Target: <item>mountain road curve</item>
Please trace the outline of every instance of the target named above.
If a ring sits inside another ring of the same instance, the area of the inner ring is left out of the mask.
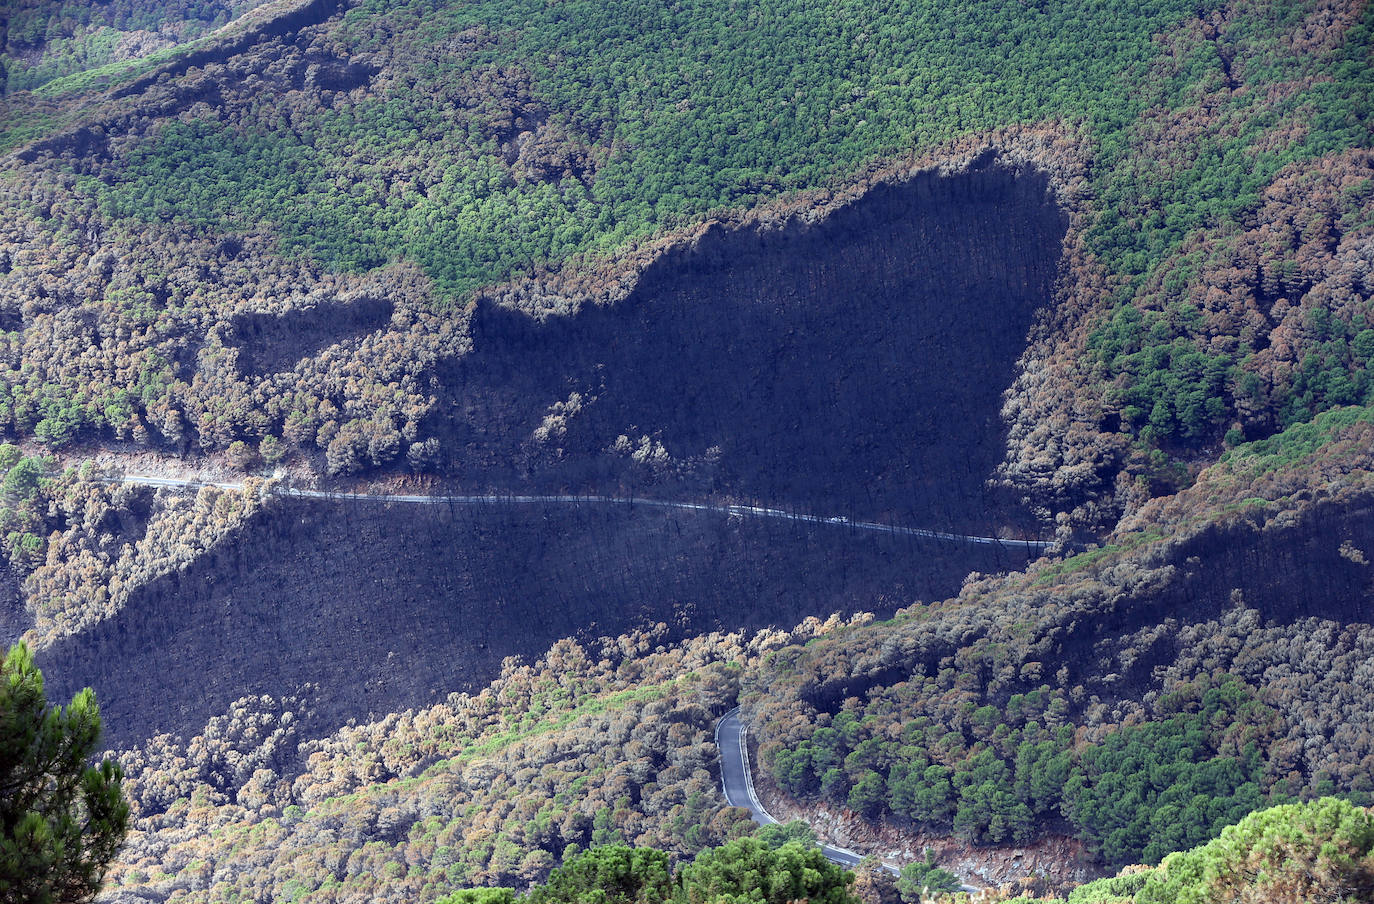
[[[977,536],[871,521],[855,520],[842,516],[829,516],[751,505],[699,502],[591,494],[483,494],[461,495],[357,493],[337,491],[301,489],[268,481],[265,485],[272,494],[283,497],[361,503],[421,504],[460,506],[501,505],[600,505],[641,506],[682,511],[713,513],[730,517],[762,518],[815,524],[858,531],[912,537],[977,546],[996,546],[1029,554],[1044,554],[1054,545],[1051,541]],[[212,481],[130,474],[98,478],[105,482],[173,489],[214,488],[228,490],[243,490],[243,482]]]
[[[726,802],[730,805],[748,810],[755,822],[761,825],[777,824],[778,820],[769,813],[758,798],[753,785],[747,743],[747,728],[739,716],[739,707],[725,714],[717,723],[715,737],[720,756],[722,789]],[[821,850],[828,860],[849,869],[857,868],[864,856],[853,851],[827,844],[820,844]],[[900,875],[900,867],[885,861],[882,868],[894,875]],[[978,891],[978,887],[962,884],[960,890],[970,892]]]
[[[628,496],[549,494],[484,494],[462,495],[361,493],[303,489],[268,481],[261,486],[278,497],[360,503],[450,505],[460,506],[544,504],[551,505],[636,505],[676,510],[714,513],[731,517],[755,517],[819,524],[858,530],[976,545],[995,544],[1032,553],[1043,553],[1055,544],[1048,541],[973,536],[874,522],[747,505],[650,499]],[[754,821],[762,825],[775,824],[779,821],[768,812],[755,793],[749,761],[747,729],[735,707],[718,721],[714,735],[721,759],[722,791],[727,804],[748,810]],[[235,491],[246,489],[244,482],[203,480],[149,475],[123,474],[96,478],[103,482],[172,489],[197,489],[211,488]],[[858,866],[864,856],[844,848],[821,843],[820,848],[827,859],[850,870]],[[885,861],[882,868],[897,876],[901,868]],[[961,891],[979,891],[975,886],[961,885]]]

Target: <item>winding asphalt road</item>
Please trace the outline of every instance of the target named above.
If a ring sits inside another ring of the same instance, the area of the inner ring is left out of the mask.
[[[761,518],[816,524],[866,532],[915,537],[976,546],[997,546],[1030,554],[1042,554],[1053,545],[1050,541],[999,538],[968,535],[868,521],[852,520],[843,516],[828,516],[750,505],[719,504],[603,495],[525,494],[443,495],[368,494],[299,489],[283,485],[269,484],[270,492],[282,497],[339,501],[462,506],[542,504],[549,505],[600,505],[641,506],[674,510],[715,513],[727,516]],[[209,487],[230,490],[243,490],[241,482],[220,482],[126,474],[104,478],[108,482],[166,488],[197,489]]]
[[[739,718],[738,707],[727,713],[716,725],[716,741],[721,757],[723,793],[728,804],[748,810],[755,822],[761,825],[777,824],[778,820],[769,814],[757,797],[753,786],[747,747],[747,729]],[[856,868],[864,856],[846,849],[822,844],[821,849],[828,860],[851,869]],[[884,863],[886,869],[895,874],[900,871]]]
[[[1049,541],[1004,539],[957,534],[867,521],[854,521],[841,516],[824,516],[756,506],[699,503],[599,495],[529,495],[525,494],[443,495],[364,494],[300,489],[269,484],[270,492],[281,497],[337,501],[445,505],[595,504],[632,506],[637,505],[676,510],[710,512],[731,516],[767,518],[828,525],[858,530],[976,545],[995,545],[1023,549],[1029,553],[1042,553],[1052,545]],[[748,756],[747,731],[736,708],[725,714],[717,723],[715,738],[721,757],[722,791],[728,804],[749,810],[753,820],[761,825],[775,824],[779,821],[767,812],[754,790]],[[220,482],[126,474],[103,478],[107,482],[166,488],[243,490],[241,482]],[[828,860],[850,869],[856,868],[864,856],[847,849],[821,843],[820,848]],[[883,862],[883,868],[896,876],[901,871],[896,866]],[[962,891],[978,891],[975,886],[961,885]]]
[[[752,780],[747,744],[747,728],[740,719],[738,707],[726,713],[717,723],[715,737],[721,760],[722,791],[728,805],[747,809],[755,822],[761,825],[775,824],[779,821],[768,812],[756,795]],[[849,869],[856,868],[864,856],[847,849],[821,843],[820,847],[826,859]],[[884,861],[883,868],[893,875],[900,875],[900,868]],[[977,886],[961,885],[961,890],[971,892],[978,891]]]

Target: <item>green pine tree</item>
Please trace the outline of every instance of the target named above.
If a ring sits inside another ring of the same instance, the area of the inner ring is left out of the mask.
[[[67,707],[48,707],[43,678],[24,643],[11,648],[0,669],[0,902],[7,904],[49,904],[93,899],[107,868],[123,840],[129,820],[129,807],[121,793],[122,770],[111,760],[90,766],[102,728],[94,694],[89,688],[78,693]]]

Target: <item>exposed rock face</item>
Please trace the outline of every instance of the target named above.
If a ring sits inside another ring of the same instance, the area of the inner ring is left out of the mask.
[[[455,387],[448,433],[463,476],[501,485],[524,480],[547,486],[661,485],[727,493],[824,512],[883,517],[926,526],[985,532],[1010,515],[985,487],[1004,450],[1005,433],[998,411],[1036,312],[1051,299],[1066,221],[1048,194],[1048,179],[991,166],[946,177],[928,173],[902,185],[884,185],[815,225],[794,223],[775,229],[711,230],[691,247],[668,252],[646,271],[634,291],[621,303],[538,320],[508,309],[484,305],[473,318],[473,351],[450,378]]]
[[[924,859],[928,851],[944,868],[953,871],[963,882],[996,887],[1032,877],[1063,894],[1062,890],[1115,872],[1094,862],[1084,842],[1070,836],[1049,835],[1024,844],[973,845],[955,836],[929,834],[887,821],[867,819],[848,810],[836,810],[822,802],[799,801],[777,788],[769,776],[758,774],[754,778],[771,814],[785,823],[798,818],[813,825],[824,840],[869,855],[876,855],[885,862],[908,863]]]

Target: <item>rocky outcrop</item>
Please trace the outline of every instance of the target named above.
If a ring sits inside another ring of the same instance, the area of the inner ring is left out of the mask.
[[[1083,841],[1066,835],[1048,835],[1023,844],[975,845],[953,836],[922,832],[884,820],[866,819],[856,813],[812,801],[799,801],[779,789],[766,775],[758,781],[771,813],[784,822],[800,819],[814,826],[821,838],[889,863],[904,864],[921,861],[930,853],[942,867],[955,873],[962,883],[993,887],[1034,879],[1061,893],[1079,884],[1110,874],[1110,870],[1095,862]]]

